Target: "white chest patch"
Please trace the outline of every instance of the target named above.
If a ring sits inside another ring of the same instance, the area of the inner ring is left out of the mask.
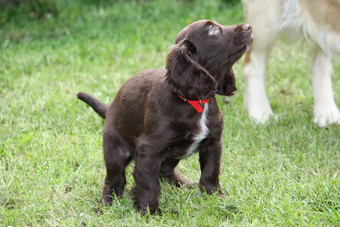
[[[199,123],[199,130],[198,134],[195,135],[193,139],[193,142],[184,155],[177,158],[182,158],[187,157],[191,155],[197,150],[198,146],[202,140],[206,138],[209,133],[209,130],[207,126],[207,118],[209,105],[208,103],[204,105],[204,109],[202,113],[201,112],[201,117]]]

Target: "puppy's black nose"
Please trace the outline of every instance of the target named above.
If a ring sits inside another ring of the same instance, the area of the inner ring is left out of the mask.
[[[242,29],[247,31],[250,30],[251,30],[251,26],[248,24],[244,24],[242,27]]]

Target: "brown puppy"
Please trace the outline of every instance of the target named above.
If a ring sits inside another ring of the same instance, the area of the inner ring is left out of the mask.
[[[134,178],[136,185],[133,190],[136,208],[143,214],[147,213],[147,206],[152,214],[159,211],[158,200],[160,189],[159,175],[178,186],[189,184],[174,170],[181,158],[188,156],[197,151],[199,155],[201,174],[199,184],[201,191],[209,193],[220,192],[219,183],[220,161],[222,150],[223,117],[215,98],[215,94],[228,95],[233,95],[236,90],[234,75],[232,69],[233,65],[249,47],[252,41],[251,34],[251,27],[247,25],[223,26],[213,21],[202,20],[190,24],[179,33],[176,39],[176,43],[172,48],[167,58],[166,69],[148,69],[139,72],[124,83],[111,104],[107,106],[88,94],[82,92],[78,94],[78,98],[90,105],[100,116],[106,119],[103,135],[104,158],[106,166],[107,174],[103,191],[102,203],[111,204],[113,192],[118,196],[122,195],[126,183],[125,168],[133,158],[135,162]]]

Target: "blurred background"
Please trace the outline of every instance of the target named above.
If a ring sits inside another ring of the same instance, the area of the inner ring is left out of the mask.
[[[37,82],[33,78],[44,84],[40,87],[49,90],[50,95],[55,89],[48,89],[48,84],[66,83],[63,88],[67,92],[74,92],[84,86],[88,89],[93,88],[101,97],[102,92],[106,93],[106,101],[112,98],[114,93],[107,83],[119,86],[129,77],[143,68],[155,68],[164,67],[165,59],[169,49],[174,42],[176,35],[181,29],[195,20],[204,19],[216,20],[225,25],[244,22],[242,7],[239,0],[214,0],[210,1],[196,0],[167,0],[163,1],[151,0],[0,0],[0,48],[2,52],[0,56],[0,73],[8,76],[0,77],[3,85],[0,89],[8,89],[15,84],[14,78],[29,77],[33,80],[26,85]],[[77,88],[72,85],[81,85]]]

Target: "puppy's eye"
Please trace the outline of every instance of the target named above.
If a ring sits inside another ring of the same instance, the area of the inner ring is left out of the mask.
[[[221,30],[218,26],[212,25],[210,25],[209,29],[209,33],[210,35],[214,35],[220,32]]]

